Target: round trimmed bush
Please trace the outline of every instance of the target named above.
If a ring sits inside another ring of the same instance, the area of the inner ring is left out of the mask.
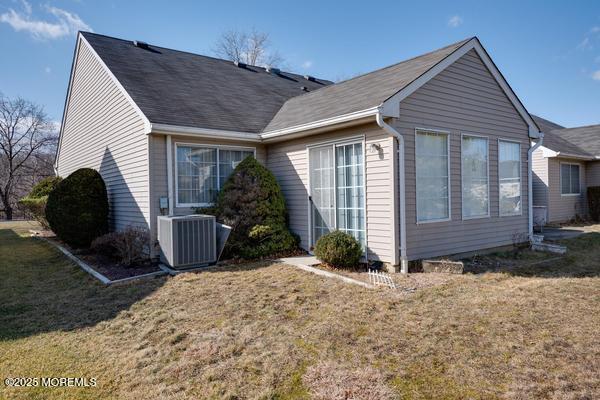
[[[215,206],[208,209],[199,209],[198,212],[212,214],[221,222],[233,227],[224,250],[224,257],[236,257],[252,259],[295,250],[298,245],[298,238],[287,229],[287,211],[284,198],[280,188],[273,174],[253,157],[246,157],[235,169],[224,185],[218,196]]]
[[[101,175],[93,169],[83,168],[74,172],[58,184],[54,190],[49,194],[46,207],[46,217],[51,228],[57,236],[68,244],[77,248],[88,247],[94,239],[108,232],[108,214],[109,210],[106,187]]]
[[[351,269],[357,267],[361,257],[363,256],[363,250],[361,244],[351,235],[342,231],[336,230],[320,237],[317,242],[315,248],[315,256],[321,261],[331,266],[338,268],[346,268]]]

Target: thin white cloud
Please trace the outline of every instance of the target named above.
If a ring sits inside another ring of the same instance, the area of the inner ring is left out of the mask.
[[[50,74],[52,71],[50,67],[46,66],[44,69],[45,73]]]
[[[577,50],[590,50],[594,49],[594,45],[600,37],[600,26],[593,26],[585,35],[581,42],[577,46]]]
[[[50,21],[41,19],[37,19],[31,15],[32,11],[31,6],[27,1],[23,0],[23,12],[18,12],[11,8],[6,12],[0,15],[0,22],[7,23],[17,32],[26,32],[36,39],[56,39],[68,36],[75,35],[79,30],[92,31],[92,28],[81,19],[78,15],[57,7],[47,6],[45,8],[46,12],[50,14],[54,17],[54,21]]]
[[[30,4],[30,3],[25,0],[21,0],[22,5],[24,10],[27,14],[31,14],[32,12],[32,8]]]
[[[591,43],[591,41],[589,37],[586,37],[578,44],[577,49],[584,50],[590,49],[593,47]]]
[[[453,15],[448,21],[448,26],[452,28],[455,28],[459,26],[463,23],[463,18],[458,15]]]
[[[592,75],[592,79],[598,81],[600,81],[600,70],[595,71]]]
[[[309,60],[307,60],[303,62],[301,66],[302,66],[303,69],[310,69],[313,65],[313,61]]]

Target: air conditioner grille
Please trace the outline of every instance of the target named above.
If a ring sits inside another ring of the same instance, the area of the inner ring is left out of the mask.
[[[158,217],[159,233],[159,240],[161,251],[161,257],[162,261],[175,268],[180,267],[203,265],[208,265],[217,262],[216,237],[216,222],[214,216],[202,215],[193,215],[182,217]]]

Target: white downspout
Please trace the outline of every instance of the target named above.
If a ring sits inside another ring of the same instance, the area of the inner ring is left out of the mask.
[[[533,172],[532,170],[533,154],[543,143],[544,135],[540,131],[540,135],[539,139],[534,146],[529,148],[528,153],[528,217],[528,234],[530,242],[533,240],[533,185],[532,178]]]
[[[405,152],[404,139],[402,135],[384,121],[380,108],[376,115],[376,121],[379,126],[398,140],[398,170],[399,177],[398,182],[394,181],[394,185],[398,184],[399,188],[400,208],[400,259],[401,273],[406,274],[408,273],[408,263],[406,253],[406,232],[405,181],[405,165],[404,156]]]
[[[168,198],[168,215],[170,216],[174,215],[174,207],[173,174],[173,161],[172,140],[171,135],[166,135],[166,150],[167,172],[167,176]]]

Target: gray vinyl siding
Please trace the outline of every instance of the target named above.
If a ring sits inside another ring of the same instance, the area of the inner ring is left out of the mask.
[[[168,197],[167,168],[166,136],[162,135],[150,135],[150,156],[152,160],[150,164],[151,176],[151,183],[152,191],[150,212],[151,216],[151,230],[152,238],[156,240],[156,224],[157,216],[160,215],[159,201],[160,197]],[[203,144],[211,146],[235,146],[256,148],[256,159],[265,165],[266,159],[266,152],[265,148],[262,144],[258,143],[239,141],[221,140],[197,138],[178,136],[172,136],[173,155],[172,159],[174,164],[176,162],[175,143],[191,143],[200,145]],[[178,215],[194,214],[194,209],[187,207],[174,207],[174,213]],[[173,166],[173,187],[175,191],[175,169]]]
[[[308,156],[307,147],[318,143],[365,135],[365,150],[366,222],[368,255],[369,259],[389,262],[393,261],[393,251],[392,240],[394,229],[392,222],[392,165],[393,139],[373,123],[363,126],[350,128],[337,131],[269,145],[267,149],[267,166],[273,172],[281,187],[285,197],[290,219],[289,224],[291,230],[300,236],[303,249],[309,249],[308,179]],[[377,144],[382,147],[380,151],[369,151],[371,144]]]
[[[581,161],[558,158],[548,158],[548,167],[549,183],[548,200],[549,204],[548,209],[548,220],[551,222],[560,222],[567,221],[578,216],[584,217],[587,213],[586,198],[585,194],[586,184],[586,172],[585,163]],[[580,195],[561,195],[561,186],[560,163],[580,164]]]
[[[394,127],[403,134],[406,145],[406,207],[407,229],[407,256],[409,260],[460,253],[511,244],[515,235],[525,239],[528,231],[527,164],[527,153],[529,146],[528,127],[474,51],[470,51],[400,103],[400,118],[393,121]],[[449,132],[450,142],[451,221],[416,224],[415,128],[437,129]],[[490,217],[477,219],[462,220],[461,165],[461,133],[489,137],[489,173]],[[517,141],[521,144],[521,178],[522,216],[499,217],[498,148],[498,139]]]
[[[592,161],[586,163],[586,187],[596,186],[600,186],[600,161]]]
[[[537,149],[533,154],[533,160],[532,164],[533,174],[532,178],[533,182],[533,206],[548,206],[548,185],[549,181],[548,170],[548,159],[543,156],[543,149]]]
[[[149,194],[148,153],[148,138],[144,131],[144,121],[87,46],[81,42],[75,62],[70,98],[66,111],[65,127],[63,127],[57,166],[59,175],[65,177],[80,168],[86,167],[98,170],[104,179],[107,187],[110,206],[110,221],[112,229],[121,229],[128,225],[148,226],[149,216],[148,198]]]

